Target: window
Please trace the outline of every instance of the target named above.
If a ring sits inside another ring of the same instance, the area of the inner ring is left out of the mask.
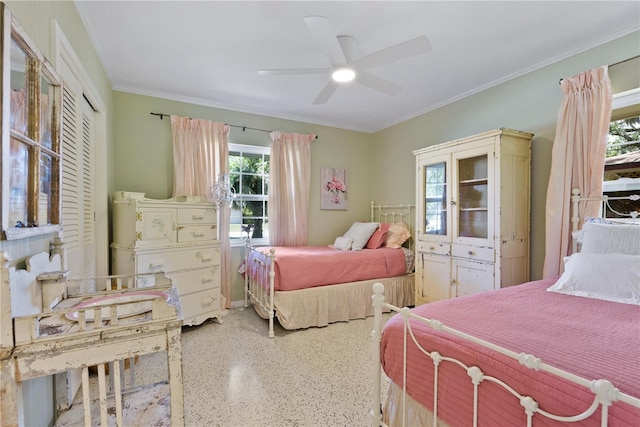
[[[269,233],[268,224],[268,188],[270,147],[265,147],[233,144],[229,144],[229,170],[230,182],[236,195],[231,207],[230,220],[230,240],[232,244],[243,240],[246,236],[242,229],[249,225],[253,226],[252,242],[259,244],[268,244]]]
[[[611,197],[632,195],[640,193],[640,90],[633,90],[614,96],[612,119],[610,125],[605,162],[603,189],[603,193]],[[620,212],[627,212],[640,209],[640,203],[631,201],[610,201],[613,210]],[[607,216],[618,216],[614,214],[607,212]]]
[[[2,36],[3,46],[9,47],[2,52],[3,62],[9,66],[2,78],[8,93],[2,92],[3,105],[9,105],[8,109],[3,108],[2,123],[8,123],[8,132],[3,134],[2,155],[3,162],[2,199],[2,228],[7,239],[14,239],[52,232],[59,229],[60,219],[60,175],[61,161],[60,138],[60,80],[53,68],[27,37],[7,8],[2,5]]]

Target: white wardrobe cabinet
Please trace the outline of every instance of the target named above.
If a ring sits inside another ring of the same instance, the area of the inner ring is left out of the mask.
[[[525,282],[529,277],[530,146],[533,134],[502,128],[469,137],[428,147],[413,152],[416,157],[416,305],[458,296],[477,293]]]
[[[178,293],[184,325],[198,325],[210,318],[221,320],[220,267],[221,260],[220,246],[217,236],[217,212],[215,206],[199,197],[181,197],[164,200],[145,199],[144,194],[119,191],[114,193],[113,202],[113,221],[112,268],[113,274],[125,274],[163,271],[171,280]],[[154,284],[141,279],[136,286],[151,286]]]

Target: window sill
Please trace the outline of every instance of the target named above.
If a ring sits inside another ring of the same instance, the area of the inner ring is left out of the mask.
[[[245,245],[246,240],[244,239],[231,239],[230,242],[230,247],[234,248],[235,247],[244,247]],[[251,239],[251,242],[252,246],[267,246],[270,244],[269,243],[268,239]]]

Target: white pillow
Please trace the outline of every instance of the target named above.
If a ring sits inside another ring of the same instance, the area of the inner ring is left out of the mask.
[[[609,254],[577,253],[564,258],[564,272],[555,284],[547,289],[549,291],[572,295],[630,304],[640,305],[640,255]]]
[[[605,254],[610,253],[634,255],[640,255],[640,226],[636,225],[608,224],[588,222],[583,225],[581,240],[582,242],[581,253],[592,253]]]
[[[351,248],[353,250],[362,250],[367,243],[369,239],[375,231],[379,226],[379,222],[354,222],[350,228],[343,236],[346,237],[351,238],[353,242]]]
[[[335,249],[344,250],[351,250],[352,244],[353,242],[351,238],[345,237],[339,236],[341,237],[337,237],[334,243],[331,247]]]

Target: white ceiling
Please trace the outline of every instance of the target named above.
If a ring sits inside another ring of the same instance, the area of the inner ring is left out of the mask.
[[[180,1],[75,1],[114,89],[122,91],[226,109],[368,132],[374,132],[562,59],[640,29],[640,1],[498,1],[494,2],[476,1]],[[327,55],[312,36],[304,21],[307,15],[327,16],[337,35],[350,35],[358,41],[356,55],[362,56],[422,35],[429,39],[432,50],[426,54],[369,69],[370,73],[401,85],[402,89],[397,95],[386,95],[354,82],[338,88],[326,104],[313,105],[313,101],[329,79],[326,75],[259,76],[256,70],[268,68],[320,68],[332,66]]]

